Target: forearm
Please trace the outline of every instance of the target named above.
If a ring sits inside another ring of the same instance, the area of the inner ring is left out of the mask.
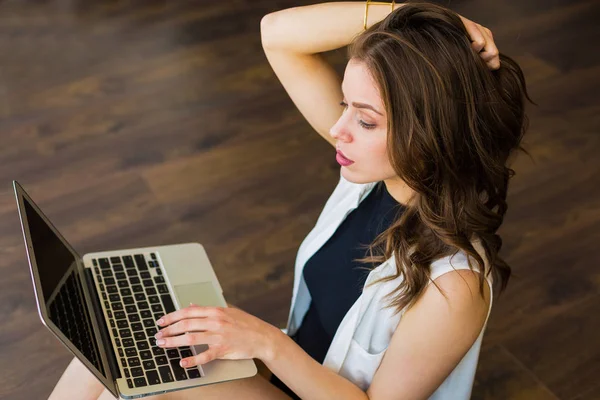
[[[302,399],[317,400],[341,399],[352,400],[368,400],[368,396],[357,386],[348,380],[320,364],[311,357],[287,335],[280,331],[273,333],[270,350],[267,357],[262,360],[273,373]]]
[[[261,31],[263,46],[275,49],[282,49],[296,53],[313,54],[333,50],[348,45],[356,35],[363,31],[365,2],[347,2],[330,2],[284,9],[267,15],[261,22]],[[368,13],[367,28],[385,18],[391,11],[391,5],[377,4],[370,4]],[[394,10],[403,5],[404,4],[396,4]]]

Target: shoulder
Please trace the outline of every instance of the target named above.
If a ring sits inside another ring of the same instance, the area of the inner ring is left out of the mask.
[[[369,390],[373,398],[384,393],[401,392],[410,397],[426,398],[435,390],[454,369],[476,341],[485,325],[491,299],[491,294],[488,285],[484,283],[484,297],[479,293],[479,273],[459,268],[443,274],[434,279],[434,284],[429,284],[419,298],[404,312],[393,334],[385,356]]]

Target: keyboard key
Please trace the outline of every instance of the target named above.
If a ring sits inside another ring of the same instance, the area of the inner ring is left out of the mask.
[[[133,292],[137,293],[139,292],[143,292],[143,287],[140,285],[136,285],[132,286],[132,288]]]
[[[134,305],[127,305],[126,307],[125,305],[125,310],[127,313],[128,314],[137,313],[137,307]]]
[[[127,305],[128,305],[134,304],[134,298],[130,296],[127,296],[123,298],[123,303]]]
[[[134,268],[135,266],[133,259],[131,256],[124,256],[123,259],[123,261],[126,267],[129,268]]]
[[[120,330],[119,331],[119,336],[123,338],[131,337],[131,331],[128,329],[122,329]]]
[[[165,357],[165,361],[166,361],[166,357],[164,356],[165,352],[166,351],[162,348],[158,348],[160,347],[153,346],[152,349],[152,351],[155,356],[160,356],[156,358],[158,359],[160,357]]]
[[[117,293],[118,291],[117,287],[113,285],[110,285],[106,287],[106,291],[109,293]]]
[[[132,293],[130,289],[128,288],[121,288],[121,295],[124,296],[130,296]]]
[[[179,365],[179,359],[171,359],[170,362],[172,370],[173,368],[173,373],[177,381],[186,380],[187,378],[187,374],[186,374],[184,369]]]
[[[139,277],[135,276],[137,277],[132,277],[131,276],[130,281],[132,285],[136,284],[140,284],[141,281]]]
[[[150,337],[154,337],[154,336],[157,332],[157,328],[151,328],[146,330],[148,336]]]
[[[158,287],[158,292],[162,294],[170,293],[169,292],[168,287],[164,284],[159,284]]]
[[[116,272],[115,274],[115,278],[118,280],[125,280],[127,279],[127,275],[123,272]]]
[[[129,321],[132,322],[139,322],[140,320],[140,318],[138,314],[129,314],[128,317]]]
[[[114,337],[118,337],[118,335],[119,337],[118,332],[116,328],[112,328],[112,332]]]
[[[156,313],[158,313],[162,312],[162,306],[159,304],[152,304],[151,307],[152,311]]]
[[[139,378],[134,378],[134,383],[135,387],[142,387],[147,386],[146,379],[143,377],[137,377]]]
[[[155,321],[154,321],[150,319],[146,319],[142,321],[144,322],[143,323],[146,328],[154,327],[156,326]]]
[[[156,267],[157,263],[156,265],[154,261],[149,261],[148,263],[149,267],[153,268]]]
[[[125,368],[124,371],[124,375],[125,373],[126,378],[130,378],[130,374],[129,369]]]
[[[167,349],[166,352],[167,352],[167,356],[171,359],[174,358],[179,358],[179,353],[177,349]]]
[[[131,338],[126,338],[122,340],[122,342],[124,347],[129,347],[134,346],[134,340]]]
[[[160,296],[166,311],[166,313],[170,313],[176,311],[176,310],[170,295],[168,294],[163,294]],[[159,286],[163,286],[167,287],[165,285],[161,285]]]
[[[155,357],[156,362],[159,366],[161,365],[165,365],[169,363],[167,357],[163,355],[162,355]]]
[[[140,254],[136,255],[134,255],[134,258],[138,268],[141,271],[147,271],[148,269],[144,256]]]
[[[148,381],[148,384],[151,385],[160,384],[161,382],[157,371],[156,370],[146,371],[146,377]]]
[[[190,351],[192,350],[181,350],[180,353],[182,358],[192,357],[193,355],[194,354]]]
[[[146,293],[149,295],[156,295],[157,293],[156,289],[153,287],[150,287],[146,288]]]
[[[121,347],[121,343],[120,339],[117,338],[116,337],[115,342],[118,347]]]
[[[140,331],[141,332],[136,332],[134,333],[134,337],[136,341],[142,340],[146,340],[147,337],[146,337],[145,333]]]
[[[129,347],[125,349],[125,353],[127,356],[128,357],[132,357],[137,356],[137,351],[135,347]]]
[[[143,370],[141,367],[137,367],[135,368],[131,368],[131,374],[133,377],[137,377],[142,376],[144,375]]]
[[[120,319],[122,320],[118,320],[117,323],[118,328],[122,329],[125,328],[129,327],[129,322],[125,319]]]
[[[158,314],[154,314],[154,321],[158,321],[163,315],[162,313]]]
[[[109,263],[107,258],[100,258],[99,260],[99,264],[102,269],[110,269],[110,263]]]
[[[96,259],[92,259],[93,266],[97,266],[98,264],[97,265],[97,260]]]
[[[120,264],[115,264],[117,265],[113,265],[112,269],[114,269],[112,270],[119,273],[123,273],[124,269],[122,265]]]
[[[164,283],[165,281],[163,276],[155,276],[154,279],[155,282],[158,283]]]
[[[121,261],[120,257],[116,256],[110,258],[111,263],[116,264],[122,263],[121,262]]]
[[[163,273],[161,269],[160,268],[156,268],[156,271],[158,275],[162,275]]]
[[[104,283],[107,285],[115,285],[116,282],[114,278],[110,277],[108,277],[104,279]]]
[[[107,296],[106,293],[102,292],[102,296],[103,300],[107,300]]]
[[[174,380],[173,376],[169,367],[170,366],[161,366],[158,368],[160,375],[161,379],[163,383],[173,382]]]
[[[156,260],[157,258],[156,254],[155,253],[151,253],[150,255],[153,260]]]
[[[133,388],[134,387],[133,384],[132,379],[127,379],[127,384],[129,388]]]
[[[151,277],[150,273],[146,271],[142,272],[140,274],[141,279],[150,279]]]
[[[139,352],[140,356],[142,359],[143,360],[153,359],[152,353],[148,350],[144,350]]]
[[[147,302],[143,301],[144,302],[140,302],[139,301],[138,306],[140,310],[144,310],[149,308],[149,306]]]
[[[149,349],[149,345],[147,341],[141,341],[137,342],[137,348],[140,350],[147,350]]]
[[[102,272],[102,276],[106,278],[107,277],[111,277],[113,276],[113,272],[110,270],[103,270]]]
[[[126,358],[121,358],[120,361],[123,368],[127,367],[127,363],[125,359]]]
[[[150,311],[148,310],[141,310],[140,313],[142,318],[152,318],[152,315]]]
[[[112,306],[113,310],[122,310],[123,308],[123,307],[122,303],[118,302],[114,302],[116,303],[112,303]]]
[[[144,369],[149,370],[157,368],[153,360],[149,359],[151,360],[146,360],[142,362]]]
[[[199,378],[201,377],[201,375],[199,371],[195,366],[194,368],[188,369],[186,370],[190,379]]]
[[[126,316],[125,312],[121,311],[115,311],[114,315],[115,317],[115,319],[122,319],[126,317]]]
[[[141,365],[140,361],[138,357],[132,357],[127,359],[128,362],[130,367],[138,367]],[[135,369],[136,368],[132,368],[131,371],[132,375],[135,376],[139,376],[141,375],[136,375],[134,371]],[[141,371],[141,368],[140,369]]]
[[[137,270],[133,269],[127,269],[126,272],[129,277],[136,277],[137,275]]]
[[[117,280],[119,288],[127,288],[129,286],[129,282],[126,280]]]
[[[145,279],[142,281],[145,287],[150,287],[154,286],[154,284],[151,279]]]
[[[116,302],[120,301],[121,298],[120,298],[119,294],[111,294],[110,293],[109,298],[111,302]]]
[[[160,300],[158,296],[149,296],[148,299],[148,301],[152,304],[160,303]]]
[[[142,301],[146,300],[146,295],[143,293],[136,293],[135,295],[135,299],[138,301]]]
[[[132,331],[136,332],[141,331],[144,329],[141,323],[137,322],[136,323],[132,323],[131,326]]]

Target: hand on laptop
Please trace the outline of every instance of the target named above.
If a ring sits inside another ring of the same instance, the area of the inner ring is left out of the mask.
[[[155,335],[158,347],[167,348],[207,344],[209,349],[198,355],[182,359],[182,367],[188,368],[197,365],[204,364],[216,359],[264,359],[271,351],[270,346],[273,336],[281,333],[280,329],[236,307],[210,307],[191,305],[168,314],[161,318],[157,323],[162,329]]]

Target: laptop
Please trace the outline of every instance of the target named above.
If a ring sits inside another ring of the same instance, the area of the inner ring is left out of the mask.
[[[166,314],[194,303],[199,305],[227,307],[220,285],[203,246],[198,243],[189,243],[88,253],[81,257],[51,223],[17,181],[13,181],[14,188],[39,315],[43,324],[82,362],[115,397],[130,399],[254,376],[258,372],[254,360],[214,360],[205,364],[185,369],[178,364],[181,358],[199,354],[208,348],[206,344],[173,348],[156,347],[154,336],[158,329],[155,321]]]

